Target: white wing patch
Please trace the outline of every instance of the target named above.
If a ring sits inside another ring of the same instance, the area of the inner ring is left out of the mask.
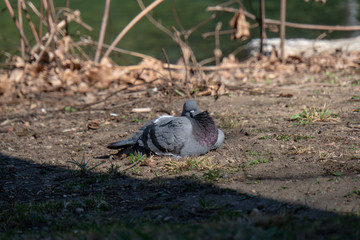
[[[163,115],[161,116],[160,116],[154,120],[153,121],[154,124],[158,123],[161,119],[169,118],[170,117],[174,117],[170,115]]]

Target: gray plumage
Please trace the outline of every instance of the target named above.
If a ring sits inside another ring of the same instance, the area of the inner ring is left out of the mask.
[[[193,100],[188,100],[184,103],[183,108],[182,114],[181,116],[193,117],[198,114],[202,112],[200,110],[197,106],[196,102]]]
[[[202,155],[211,150],[218,148],[222,143],[224,139],[224,133],[216,127],[215,123],[208,113],[209,112],[201,112],[198,108],[195,101],[189,100],[184,103],[182,115],[181,117],[176,117],[168,115],[161,116],[144,125],[137,131],[133,137],[109,144],[108,148],[113,149],[126,148],[130,147],[141,150],[145,150],[160,155],[183,156],[191,155],[196,156]]]

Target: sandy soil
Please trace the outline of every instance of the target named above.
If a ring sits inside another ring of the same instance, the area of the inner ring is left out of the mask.
[[[47,200],[85,199],[90,196],[101,197],[103,203],[111,206],[110,214],[132,219],[148,218],[179,222],[189,222],[226,211],[243,213],[262,212],[273,214],[286,213],[298,216],[315,217],[337,213],[359,214],[360,209],[360,89],[359,75],[340,75],[331,84],[325,77],[290,79],[282,83],[249,83],[252,90],[239,91],[229,96],[196,98],[201,109],[209,111],[227,136],[220,148],[201,157],[176,159],[156,156],[148,157],[142,163],[131,165],[128,158],[123,158],[105,147],[108,143],[132,135],[143,123],[163,114],[180,114],[185,97],[148,97],[124,99],[122,95],[115,95],[103,102],[83,110],[64,108],[81,102],[77,96],[67,96],[57,93],[43,94],[41,99],[12,105],[2,105],[0,121],[0,173],[0,203],[3,208],[17,202],[37,202]],[[305,107],[332,111],[324,115],[325,120],[306,123],[304,119],[290,120],[291,116],[302,113]],[[148,113],[131,113],[133,107],[149,107],[153,110]],[[82,160],[86,165],[82,174],[79,166]],[[76,209],[80,214],[87,209],[80,207]]]

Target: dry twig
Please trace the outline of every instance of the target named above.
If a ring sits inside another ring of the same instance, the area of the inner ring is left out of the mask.
[[[360,26],[338,26],[320,25],[306,24],[302,24],[290,22],[285,22],[285,26],[288,27],[298,28],[303,29],[324,30],[339,31],[358,31],[360,30]],[[240,11],[237,9],[224,7],[216,6],[214,7],[208,7],[207,10],[211,12],[216,11],[220,11],[234,13]],[[270,24],[281,25],[281,21],[277,20],[270,19],[264,18],[264,23]],[[251,19],[256,20],[256,16],[246,11],[244,11],[244,13],[247,17]]]
[[[99,36],[98,45],[97,47],[95,56],[94,61],[96,63],[98,63],[100,56],[101,51],[104,39],[107,23],[109,13],[110,3],[111,2],[110,0],[106,0],[105,5],[104,13],[103,15],[101,27]]]
[[[151,56],[136,52],[123,49],[115,47],[114,47],[113,51],[125,54],[136,57],[146,59],[152,59],[158,61],[160,61],[159,60]],[[89,39],[84,39],[78,44],[89,44],[93,45],[98,46],[98,43]],[[102,48],[108,48],[111,46],[107,44],[102,44]]]
[[[27,10],[26,4],[25,4],[24,0],[21,0],[21,4],[24,14],[27,19],[29,25],[35,39],[38,44],[40,44],[40,40],[34,24],[32,21],[30,16]]]
[[[155,0],[155,1],[138,14],[127,26],[123,29],[112,43],[108,49],[105,53],[102,59],[107,58],[109,55],[113,50],[118,43],[126,34],[138,21],[154,8],[159,4],[165,0]]]
[[[20,38],[23,39],[24,43],[28,46],[30,46],[30,45],[26,37],[21,30],[20,24],[19,23],[16,19],[14,11],[9,1],[10,0],[4,0],[8,10],[18,30],[20,35]]]
[[[174,37],[171,31],[165,27],[160,23],[153,18],[150,14],[146,14],[146,16],[151,23],[160,30],[162,31],[169,36],[170,36],[175,42]],[[142,1],[143,0],[137,0],[139,5],[142,10],[146,9],[145,8],[145,6]]]
[[[221,30],[222,24],[221,22],[218,22],[215,29],[215,45],[214,54],[216,61],[216,65],[219,66],[220,62],[221,55],[222,55],[220,47],[220,43],[219,32]]]
[[[281,51],[281,60],[284,64],[285,60],[285,52],[284,48],[285,40],[285,31],[286,13],[286,0],[281,0],[281,18],[280,37],[281,41],[280,45]]]
[[[162,52],[166,61],[168,64],[169,67],[170,65],[170,63],[168,57],[164,48],[162,48]],[[170,80],[174,79],[172,77],[172,76],[170,68],[167,68],[169,73]]]
[[[18,13],[19,23],[20,36],[24,36],[23,25],[23,21],[21,7],[21,0],[18,0],[18,4],[17,5],[18,9]],[[21,49],[22,58],[25,59],[25,45],[24,38],[22,37],[20,37]]]
[[[189,60],[187,52],[189,52],[185,50],[185,49],[183,41],[181,40],[180,33],[175,29],[177,28],[173,27],[177,41],[181,50],[182,55],[184,63],[185,69],[185,82],[187,83],[189,79],[190,74],[189,65]]]

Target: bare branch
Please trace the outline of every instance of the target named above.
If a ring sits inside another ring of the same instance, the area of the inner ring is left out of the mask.
[[[216,60],[216,64],[217,66],[220,65],[220,58],[222,54],[221,53],[220,44],[219,31],[221,30],[222,24],[221,22],[218,22],[215,29],[215,44],[214,55]]]
[[[34,24],[32,21],[30,16],[27,10],[26,4],[25,4],[24,0],[21,0],[21,5],[24,12],[24,14],[27,19],[29,25],[36,41],[39,45],[40,41],[40,40]]]
[[[35,63],[36,65],[39,64],[39,63],[42,58],[42,57],[47,50],[47,49],[52,41],[54,37],[56,32],[55,28],[54,27],[51,31],[51,33],[45,45],[41,51],[38,58],[37,59]]]
[[[185,82],[188,82],[189,78],[189,63],[188,54],[186,54],[186,50],[184,48],[183,41],[181,40],[180,33],[175,29],[177,28],[173,27],[174,33],[175,31],[175,36],[180,47],[184,63],[185,67]]]
[[[44,18],[44,6],[42,1],[40,0],[40,6],[39,19],[40,17],[39,26],[39,30],[38,28],[39,33],[39,37],[41,38],[43,33],[43,28],[42,30],[43,24],[43,22],[45,26],[46,25],[48,24]],[[32,2],[31,4],[33,5]]]
[[[113,50],[113,51],[125,54],[132,56],[141,58],[146,59],[152,59],[158,61],[160,61],[159,60],[153,57],[140,53],[123,49],[115,47]],[[87,39],[83,40],[80,42],[84,44],[89,44],[97,46],[98,44],[97,42]],[[102,47],[104,48],[108,48],[111,46],[107,44],[103,44]]]
[[[176,9],[176,0],[172,0],[172,9],[173,15],[177,24],[181,30],[181,32],[184,32],[185,30],[177,14]]]
[[[168,65],[169,67],[170,65],[170,63],[168,57],[164,48],[162,48],[162,52],[166,61]],[[169,76],[171,81],[173,79],[172,76],[170,68],[168,68]]]
[[[289,22],[285,22],[285,26],[288,27],[298,28],[303,29],[322,30],[337,31],[358,31],[360,30],[360,26],[336,26],[322,25],[302,24]],[[214,7],[209,7],[208,6],[207,11],[218,11],[229,12],[234,13],[239,11],[238,9],[230,8],[225,8],[217,6]],[[269,19],[265,18],[264,21],[265,23],[279,25],[281,24],[281,21],[277,20]],[[246,16],[251,19],[256,20],[256,16],[246,11],[244,11],[245,16]]]
[[[280,33],[280,37],[281,41],[280,45],[281,51],[281,60],[284,64],[285,60],[285,49],[284,51],[285,45],[284,47],[285,41],[285,31],[286,13],[286,0],[281,0],[281,16]]]
[[[21,4],[21,0],[18,0],[18,10],[19,26],[20,34],[21,38],[20,36],[21,50],[22,58],[25,59],[25,47],[24,38],[21,36],[24,36],[23,26],[22,13]]]
[[[210,21],[216,18],[217,15],[216,14],[212,14],[209,18],[198,24],[190,29],[186,31],[186,35],[190,36],[193,32]]]
[[[11,16],[19,32],[21,39],[23,39],[26,45],[29,46],[29,43],[26,37],[23,33],[24,32],[21,32],[19,23],[16,19],[14,11],[10,3],[9,4],[9,0],[4,0],[4,1]]]
[[[111,2],[110,0],[106,0],[105,5],[104,13],[103,15],[101,27],[99,36],[98,45],[97,47],[95,56],[94,61],[96,63],[98,63],[100,56],[101,51],[104,39],[107,23],[109,13],[110,3]]]
[[[48,0],[48,4],[51,15],[52,13],[52,19],[55,21],[53,22],[57,22],[57,17],[55,12],[55,8],[54,5],[53,0]]]
[[[47,19],[46,17],[48,24],[47,23],[48,31],[48,32],[52,32],[52,30],[54,23],[52,18],[51,15],[47,0],[42,0],[42,1],[46,15]]]
[[[158,5],[165,0],[155,0],[155,1],[138,14],[125,28],[121,31],[117,37],[113,42],[105,53],[103,57],[104,58],[108,57],[111,52],[118,43],[126,34],[135,24],[149,12]]]
[[[207,71],[214,71],[225,70],[241,68],[247,67],[247,65],[245,64],[228,64],[224,66],[202,66],[198,67],[198,70]],[[181,65],[171,64],[164,63],[162,67],[176,70],[182,70],[186,69],[186,66]],[[193,67],[192,67],[188,69],[190,70],[193,71],[197,70]]]
[[[174,37],[171,31],[165,27],[160,23],[153,18],[150,14],[146,14],[146,16],[151,23],[153,23],[153,25],[168,35],[172,38],[174,39]],[[142,10],[146,9],[145,8],[144,4],[143,4],[142,0],[137,0],[139,5]]]
[[[260,57],[261,57],[263,53],[263,49],[265,34],[265,4],[265,0],[260,0],[260,19],[259,23],[260,27]]]

